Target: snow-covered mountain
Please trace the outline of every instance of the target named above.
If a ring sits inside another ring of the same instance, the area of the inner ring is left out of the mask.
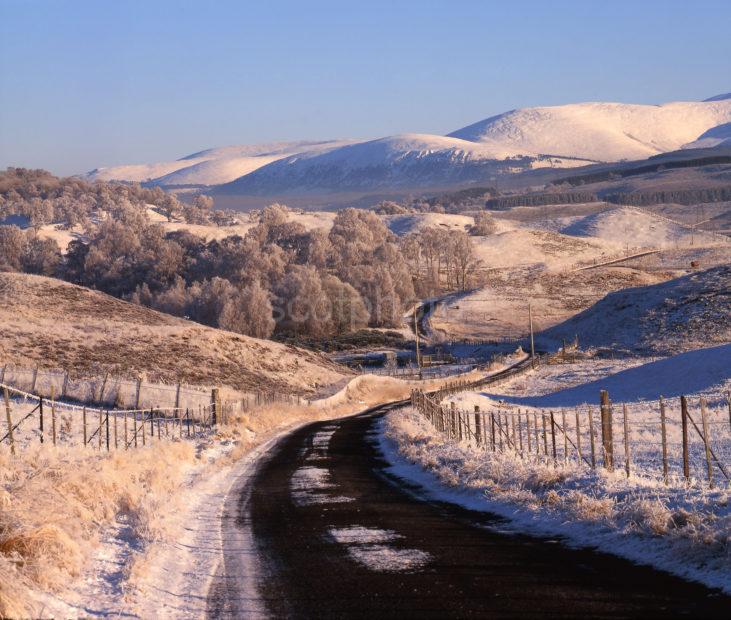
[[[315,152],[348,144],[353,141],[341,140],[328,140],[326,141],[303,141],[283,142],[249,145],[237,145],[208,149],[184,157],[174,161],[134,165],[125,165],[95,169],[81,176],[89,180],[148,182],[164,186],[183,185],[209,186],[226,183],[249,173],[273,161],[302,151]]]
[[[642,105],[615,103],[586,103],[519,109],[485,119],[444,136],[410,133],[361,142],[342,140],[279,143],[210,149],[170,162],[96,169],[84,176],[91,179],[112,179],[147,182],[164,186],[214,186],[212,193],[235,195],[273,195],[285,193],[364,192],[379,190],[461,185],[487,181],[496,175],[549,166],[561,168],[628,159],[635,160],[684,148],[706,148],[728,144],[731,137],[731,97],[720,95],[703,102],[678,102],[659,105]]]
[[[369,191],[375,189],[446,185],[471,182],[487,178],[492,174],[529,168],[534,165],[551,165],[546,162],[522,157],[518,150],[496,149],[491,146],[456,138],[422,134],[404,134],[348,145],[319,152],[306,152],[280,159],[215,190],[220,194],[264,194],[281,192],[317,190],[336,191]],[[552,164],[564,166],[581,165],[591,162],[561,160]]]
[[[677,102],[657,106],[614,103],[584,103],[550,107],[527,108],[492,117],[451,133],[450,136],[479,143],[495,149],[503,148],[529,156],[541,154],[580,158],[600,162],[617,161],[623,159],[641,159],[664,152],[677,150],[694,141],[710,129],[731,121],[731,99],[705,102]]]

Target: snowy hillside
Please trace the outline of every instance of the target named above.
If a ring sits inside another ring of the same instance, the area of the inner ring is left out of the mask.
[[[627,159],[641,160],[654,155],[684,148],[706,148],[727,144],[731,138],[731,98],[716,98],[705,102],[679,102],[660,105],[640,105],[616,103],[586,103],[519,109],[486,119],[445,136],[408,133],[361,142],[349,141],[292,142],[224,147],[197,152],[175,161],[95,169],[83,176],[90,179],[148,182],[165,186],[218,186],[214,193],[221,195],[274,195],[290,193],[367,192],[376,190],[430,187],[453,187],[489,181],[497,175],[547,167],[566,168]]]
[[[642,210],[630,207],[620,207],[574,219],[571,223],[559,230],[563,234],[581,237],[592,237],[627,244],[632,247],[665,247],[677,244],[688,245],[692,237],[696,243],[705,245],[719,243],[718,239],[700,232],[693,232],[691,228],[679,224]]]
[[[541,334],[544,340],[560,342],[562,338],[571,339],[577,334],[582,346],[612,347],[622,350],[644,351],[659,354],[669,354],[731,341],[731,266],[726,265],[685,276],[655,285],[621,290],[608,295],[590,308]]]
[[[731,121],[731,99],[711,102],[676,102],[657,106],[614,103],[583,103],[558,106],[520,109],[489,118],[451,133],[450,136],[480,143],[496,151],[501,150],[520,153],[527,156],[542,154],[579,158],[603,162],[624,159],[641,159],[660,153],[678,149],[695,140],[710,129]]]
[[[698,139],[685,145],[684,149],[709,148],[713,148],[721,146],[727,147],[731,147],[731,121],[709,129],[698,137]]]
[[[271,143],[252,145],[238,145],[209,149],[192,154],[175,161],[134,165],[126,165],[104,168],[98,168],[87,173],[83,177],[89,180],[151,182],[161,185],[215,185],[226,183],[249,173],[266,164],[302,151],[317,152],[349,143],[340,139],[339,141],[302,141]]]
[[[324,152],[307,152],[281,159],[231,183],[218,189],[218,193],[273,193],[297,189],[354,190],[368,190],[380,187],[408,187],[422,184],[433,185],[466,182],[485,177],[492,173],[506,169],[506,164],[498,160],[519,156],[516,151],[495,148],[460,139],[423,134],[404,134],[348,145]],[[530,167],[530,162],[524,161],[522,167]]]

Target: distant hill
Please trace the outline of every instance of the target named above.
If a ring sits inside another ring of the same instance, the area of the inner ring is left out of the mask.
[[[626,289],[611,293],[589,308],[566,321],[541,333],[539,337],[550,342],[560,343],[562,339],[571,339],[577,334],[582,347],[609,347],[623,351],[664,355],[731,342],[731,266],[725,265],[688,275],[655,285]]]
[[[419,191],[425,188],[444,189],[494,184],[496,178],[543,169],[573,168],[599,163],[641,159],[684,148],[703,148],[727,144],[731,114],[731,99],[715,98],[705,102],[678,102],[659,105],[641,105],[599,102],[519,109],[485,119],[444,136],[427,134],[407,133],[365,141],[331,140],[315,142],[290,142],[211,149],[192,154],[176,161],[96,169],[84,175],[89,179],[126,180],[170,187],[205,187],[217,196],[276,196],[358,192]]]
[[[301,152],[317,152],[349,143],[343,139],[330,141],[302,141],[230,146],[209,149],[191,154],[174,161],[144,164],[115,166],[95,169],[82,175],[86,180],[114,180],[147,183],[164,186],[175,186],[184,185],[207,186],[227,183],[276,160]]]

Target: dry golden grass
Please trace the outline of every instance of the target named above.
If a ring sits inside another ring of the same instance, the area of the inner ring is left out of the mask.
[[[80,574],[92,551],[102,529],[114,523],[119,514],[126,515],[136,537],[147,542],[165,538],[165,516],[172,510],[186,474],[186,465],[196,462],[195,445],[189,442],[158,442],[152,447],[125,452],[99,453],[76,447],[31,446],[16,457],[11,457],[8,449],[0,449],[0,617],[27,617],[41,612],[32,591],[52,592],[61,590]],[[302,423],[345,416],[378,404],[407,398],[414,384],[393,378],[364,375],[354,379],[338,393],[307,406],[273,403],[239,415],[228,424],[220,427],[216,439],[235,439],[236,447],[212,466],[217,467],[234,462],[281,430]],[[146,553],[133,558],[128,568],[129,574],[138,576],[145,572]],[[438,386],[440,381],[419,384],[428,389]]]
[[[7,450],[0,451],[0,617],[34,617],[42,611],[29,590],[57,591],[79,574],[94,547],[101,529],[112,523],[119,514],[125,514],[135,535],[144,540],[151,540],[161,535],[161,522],[157,516],[161,506],[170,500],[185,475],[183,464],[195,461],[194,445],[182,442],[165,442],[150,448],[127,452],[97,453],[78,448],[33,447],[12,458]]]
[[[227,386],[242,392],[256,390],[306,394],[341,380],[349,372],[327,360],[324,356],[292,347],[207,327],[119,300],[110,296],[54,279],[22,274],[1,273],[0,278],[0,328],[4,335],[0,343],[0,362],[24,367],[63,368],[79,377],[103,375],[108,370],[113,376],[134,378],[141,377],[152,382],[182,382],[190,384]]]

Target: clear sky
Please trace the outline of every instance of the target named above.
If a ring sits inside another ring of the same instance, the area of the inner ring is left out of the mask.
[[[344,137],[369,138],[404,132],[446,133],[486,117],[518,107],[598,100],[644,103],[701,99],[731,90],[731,2],[655,0],[615,1],[397,1],[270,1],[0,0],[0,166],[42,167],[59,174],[73,174],[100,166],[174,159],[207,147],[277,140]]]

